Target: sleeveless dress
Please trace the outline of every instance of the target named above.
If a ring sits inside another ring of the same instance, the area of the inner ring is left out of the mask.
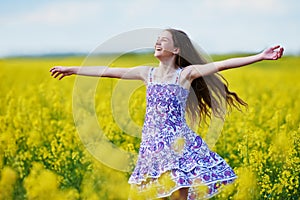
[[[179,85],[179,80],[182,69],[178,68],[175,79],[173,83],[160,83],[153,81],[153,72],[154,68],[150,68],[146,93],[147,102],[145,118],[138,157],[136,165],[128,181],[131,186],[129,197],[130,200],[141,199],[155,199],[169,196],[178,189],[188,187],[188,200],[205,199],[209,198],[218,193],[223,185],[233,182],[237,177],[232,168],[216,153],[211,151],[201,137],[190,129],[186,123],[185,114],[186,102],[190,91]]]

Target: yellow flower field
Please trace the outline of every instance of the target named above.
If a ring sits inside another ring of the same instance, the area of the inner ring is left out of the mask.
[[[110,199],[127,199],[130,187],[127,181],[130,175],[130,171],[126,172],[119,171],[104,164],[91,154],[83,144],[83,140],[92,143],[94,135],[81,135],[73,116],[73,95],[76,76],[67,77],[60,81],[50,76],[49,70],[53,65],[80,66],[85,59],[81,57],[55,57],[29,58],[12,58],[0,59],[0,200],[19,199],[37,200],[52,199],[72,200],[83,199],[89,200]],[[266,61],[242,68],[225,71],[221,73],[229,81],[229,89],[238,93],[240,97],[248,103],[248,108],[243,108],[242,112],[235,110],[230,111],[225,121],[221,134],[216,144],[212,149],[222,156],[234,169],[238,176],[237,181],[212,199],[293,199],[298,200],[300,196],[300,107],[299,96],[300,92],[299,71],[300,58],[287,56],[278,61]],[[138,153],[140,138],[135,136],[141,133],[127,133],[117,122],[124,123],[122,106],[122,93],[117,98],[117,104],[111,100],[114,96],[114,89],[122,83],[114,79],[101,78],[94,95],[94,99],[85,99],[81,100],[95,102],[95,110],[101,130],[99,137],[103,133],[110,142],[119,148],[134,155]],[[132,128],[127,130],[139,130],[143,123],[145,108],[145,87],[140,87],[131,94],[128,105],[130,118],[137,128]],[[131,54],[117,59],[110,65],[128,67],[148,63],[156,63],[155,59],[148,55],[139,55]],[[87,109],[75,111],[83,120],[89,118]],[[197,128],[199,134],[204,138],[207,126]],[[84,125],[85,132],[91,132],[97,130],[93,126]],[[97,64],[102,65],[109,57],[97,59]],[[215,56],[215,60],[226,58],[229,56]],[[134,165],[134,159],[131,159],[130,170]],[[117,112],[119,119],[114,119]],[[98,152],[107,150],[99,148]]]

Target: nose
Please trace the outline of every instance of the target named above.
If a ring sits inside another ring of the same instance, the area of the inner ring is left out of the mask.
[[[157,40],[155,44],[156,45],[161,45],[161,41],[159,40]]]

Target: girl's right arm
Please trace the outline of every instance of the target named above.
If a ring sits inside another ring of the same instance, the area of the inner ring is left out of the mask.
[[[66,76],[73,75],[73,74],[87,76],[106,77],[115,78],[128,79],[141,80],[146,81],[149,68],[149,67],[145,66],[141,66],[130,68],[112,68],[105,66],[100,66],[78,67],[72,67],[54,66],[54,67],[50,69],[51,75],[55,78],[59,77],[59,81],[60,80]]]

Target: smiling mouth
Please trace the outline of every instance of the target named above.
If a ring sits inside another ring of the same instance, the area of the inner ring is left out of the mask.
[[[162,51],[162,48],[160,47],[156,47],[155,50],[158,51]]]

